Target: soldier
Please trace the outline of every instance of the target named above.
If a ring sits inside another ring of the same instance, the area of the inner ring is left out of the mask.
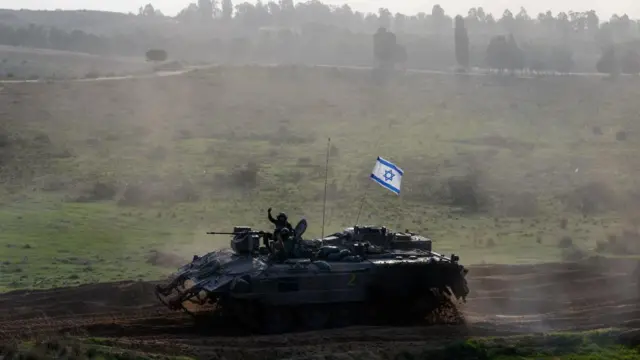
[[[278,214],[277,218],[274,219],[271,214],[272,208],[268,208],[268,215],[269,221],[273,223],[275,226],[274,236],[277,236],[277,233],[284,228],[286,228],[290,231],[294,231],[291,225],[288,221],[286,214],[282,212]]]
[[[273,241],[273,247],[274,251],[271,257],[277,261],[282,262],[294,255],[294,246],[295,246],[291,231],[285,227],[276,232],[275,241]]]

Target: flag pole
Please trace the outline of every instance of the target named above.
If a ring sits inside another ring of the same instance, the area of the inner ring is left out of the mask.
[[[322,233],[321,238],[324,238],[325,223],[326,205],[327,194],[328,172],[329,161],[330,151],[330,142],[331,142],[330,138],[328,138],[328,142],[326,156],[325,174],[324,193],[323,207],[322,226]]]
[[[401,227],[401,226],[403,222],[402,209],[403,197],[399,196],[398,195],[399,199],[397,204],[396,202],[397,209],[396,212],[397,222],[396,227],[397,231],[404,231]]]
[[[368,182],[361,200],[361,202],[357,215],[356,221],[354,225],[355,226],[357,226],[359,221],[360,216],[362,211],[366,196],[371,185],[371,181],[369,182]]]

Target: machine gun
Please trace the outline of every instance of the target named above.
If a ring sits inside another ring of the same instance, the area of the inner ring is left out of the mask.
[[[262,239],[264,247],[270,252],[272,251],[269,245],[269,241],[273,239],[273,233],[262,231],[254,231],[251,227],[243,226],[235,226],[233,232],[207,232],[208,235],[229,235],[233,236],[230,243],[230,246],[237,255],[246,255],[255,253],[260,251],[260,239]]]
[[[269,253],[274,253],[270,241],[275,239],[274,232],[256,231],[247,226],[234,226],[233,232],[207,232],[208,235],[233,235],[230,246],[237,255],[246,255],[258,253],[264,254],[264,250],[260,248],[260,239],[262,239],[265,250]],[[302,218],[293,230],[292,238],[296,241],[301,241],[301,237],[307,229],[307,221]]]

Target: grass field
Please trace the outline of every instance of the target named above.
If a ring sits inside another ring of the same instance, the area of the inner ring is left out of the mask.
[[[463,264],[555,261],[596,252],[629,255],[629,246],[620,250],[620,239],[634,238],[637,210],[639,127],[637,122],[639,89],[633,79],[548,78],[538,79],[405,75],[384,87],[375,87],[367,71],[324,69],[242,67],[199,71],[176,77],[85,83],[7,84],[0,91],[0,115],[5,121],[0,129],[0,247],[0,290],[51,287],[103,280],[158,278],[180,264],[170,256],[189,257],[227,244],[228,238],[207,236],[205,231],[226,231],[239,224],[269,229],[266,208],[287,212],[293,223],[305,216],[311,224],[307,236],[320,236],[327,141],[331,137],[326,234],[355,224],[363,195],[367,194],[359,223],[377,224],[424,233],[434,238],[435,251],[460,254]],[[378,155],[393,161],[405,171],[400,197],[369,181],[368,177]],[[171,255],[161,261],[148,261],[153,251]]]
[[[483,359],[516,360],[588,360],[611,359],[616,360],[637,359],[640,355],[637,349],[624,343],[625,332],[613,329],[606,329],[598,331],[577,333],[555,333],[540,335],[517,336],[504,338],[480,338],[464,341],[445,341],[438,346],[407,347],[381,353],[365,349],[337,355],[319,354],[295,358],[302,360],[342,359],[346,360],[365,359],[405,359],[409,360],[434,359],[458,359],[462,360]],[[70,339],[48,340],[23,343],[19,346],[6,346],[0,353],[9,355],[8,359],[20,356],[36,359],[70,356],[80,359],[160,359],[183,360],[192,359],[188,356],[163,356],[146,352],[133,346],[128,350],[114,347],[110,339],[88,338],[82,340]],[[212,359],[221,358],[212,355]]]

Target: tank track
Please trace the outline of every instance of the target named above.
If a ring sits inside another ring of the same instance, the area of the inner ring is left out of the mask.
[[[364,302],[292,305],[282,306],[269,306],[254,300],[241,300],[228,298],[224,295],[208,299],[211,303],[215,302],[215,313],[192,313],[197,323],[203,325],[214,315],[218,324],[221,320],[228,329],[233,329],[255,334],[276,334],[337,328],[359,325],[402,326],[443,324],[462,324],[466,321],[459,307],[468,293],[467,284],[457,265],[448,263],[422,264],[399,264],[383,265],[373,286],[367,289],[369,301]]]

